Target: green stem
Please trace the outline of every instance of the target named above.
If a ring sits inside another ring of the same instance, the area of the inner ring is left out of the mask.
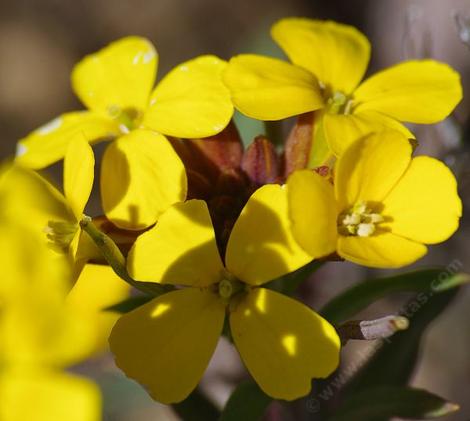
[[[117,275],[132,286],[147,294],[154,295],[159,295],[169,291],[171,288],[156,283],[146,282],[140,282],[135,280],[128,274],[126,266],[126,259],[112,239],[102,232],[93,224],[92,219],[88,216],[84,216],[80,222],[80,226],[90,237],[101,252],[105,259]]]

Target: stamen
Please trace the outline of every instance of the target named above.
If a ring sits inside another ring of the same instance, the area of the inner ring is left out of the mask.
[[[382,215],[371,210],[367,203],[360,201],[354,205],[351,209],[339,215],[338,222],[338,229],[341,234],[348,236],[350,235],[362,237],[368,237],[374,234],[377,228],[377,225],[385,220]]]
[[[375,232],[375,225],[372,223],[360,223],[357,227],[357,236],[363,237],[367,237],[371,235]]]
[[[49,221],[47,226],[43,230],[46,234],[51,246],[62,251],[66,251],[70,245],[78,229],[79,229],[78,224],[74,223],[59,221]]]

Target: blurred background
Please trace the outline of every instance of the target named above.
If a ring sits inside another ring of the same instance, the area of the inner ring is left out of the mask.
[[[269,27],[277,19],[288,16],[300,16],[331,19],[355,25],[369,37],[373,46],[370,73],[405,59],[430,57],[449,63],[461,73],[464,87],[464,99],[450,120],[433,127],[413,128],[422,146],[420,151],[439,157],[450,164],[459,177],[461,194],[466,206],[470,205],[470,147],[458,144],[461,136],[466,142],[467,122],[470,112],[470,27],[470,0],[259,0],[255,1],[205,0],[14,0],[0,0],[0,158],[13,155],[16,141],[37,127],[61,113],[82,108],[70,89],[69,74],[74,64],[84,55],[95,51],[117,38],[132,34],[148,37],[156,46],[160,55],[160,77],[177,64],[200,54],[212,53],[228,60],[234,54],[251,52],[282,56],[269,37]],[[427,389],[461,405],[461,411],[447,420],[470,421],[470,330],[467,323],[470,318],[470,288],[466,288],[427,332],[412,385]],[[104,419],[110,421],[177,420],[171,410],[152,401],[140,386],[126,379],[115,367],[108,355],[76,368],[80,372],[88,374],[101,385],[104,397]],[[301,298],[316,310],[336,294],[361,279],[390,273],[365,270],[346,263],[328,263],[300,291]],[[222,339],[210,367],[203,380],[202,387],[217,405],[223,405],[235,384],[246,375],[235,350]],[[434,247],[418,267],[432,264],[455,265],[469,273],[470,219],[465,215],[459,232],[446,245]],[[398,311],[406,297],[398,296],[373,305],[361,316],[375,318]],[[359,365],[369,344],[351,342],[344,351],[343,365],[350,368]],[[276,406],[270,409],[270,420],[314,419],[314,414]],[[237,117],[246,143],[262,131],[262,125]],[[100,211],[97,199],[91,206],[94,212]]]

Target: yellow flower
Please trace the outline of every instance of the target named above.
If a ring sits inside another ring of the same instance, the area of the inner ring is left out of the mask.
[[[4,177],[4,190],[10,191],[12,195],[17,196],[16,207],[11,210],[15,219],[27,221],[28,226],[50,240],[50,245],[59,252],[65,252],[69,254],[73,264],[79,265],[90,258],[99,255],[91,240],[80,230],[79,223],[92,190],[94,179],[94,156],[91,147],[83,138],[78,137],[69,142],[64,160],[63,183],[63,194],[44,178],[31,170],[13,166]]]
[[[79,224],[93,184],[94,170],[94,159],[92,149],[85,140],[76,139],[70,142],[64,161],[64,195],[37,173],[17,166],[13,166],[0,174],[0,195],[2,199],[2,220],[7,224],[21,225],[31,231],[46,244],[46,232],[52,246],[50,259],[60,259],[64,253],[69,255],[73,273],[68,284],[67,305],[80,313],[80,317],[87,320],[92,331],[94,345],[90,349],[90,353],[102,352],[107,349],[107,337],[118,315],[101,311],[106,307],[115,304],[128,296],[130,291],[130,286],[119,278],[110,267],[86,263],[90,259],[101,258],[101,254],[87,234],[81,231]]]
[[[103,159],[101,184],[104,210],[108,218],[121,228],[138,229],[147,227],[155,223],[160,213],[172,204],[186,199],[186,176],[183,165],[164,135],[186,138],[196,138],[210,136],[220,132],[230,121],[233,111],[228,91],[221,81],[221,73],[227,63],[213,56],[201,56],[180,65],[173,70],[152,90],[155,81],[158,58],[156,51],[148,40],[135,36],[124,38],[85,58],[77,64],[72,74],[72,85],[76,94],[89,110],[67,113],[36,130],[18,143],[16,162],[34,169],[46,167],[64,157],[69,142],[78,136],[84,136],[88,142],[117,138],[107,149]]]
[[[253,55],[240,55],[231,59],[224,76],[225,83],[231,91],[234,104],[244,114],[262,120],[277,120],[324,108],[318,115],[323,117],[314,132],[314,146],[311,166],[324,165],[332,151],[338,157],[349,144],[362,135],[387,128],[397,130],[412,138],[412,134],[398,121],[430,124],[446,118],[462,98],[459,74],[446,65],[432,60],[417,60],[404,62],[384,70],[360,83],[366,71],[370,56],[370,45],[366,37],[353,27],[333,22],[298,18],[285,18],[273,25],[271,34],[293,64],[276,59]]]
[[[227,245],[224,265],[220,257],[207,205],[203,200],[193,200],[175,205],[163,214],[156,226],[139,237],[129,255],[128,268],[132,276],[138,280],[188,286],[160,296],[145,305],[123,316],[114,327],[110,337],[110,345],[118,366],[130,377],[142,383],[155,399],[164,403],[180,402],[196,387],[206,368],[222,331],[227,311],[233,340],[248,370],[266,393],[275,398],[291,400],[308,394],[312,377],[326,377],[338,366],[339,340],[334,328],[311,309],[283,295],[260,286],[269,281],[301,267],[312,259],[296,244],[289,229],[286,189],[278,185],[265,185],[253,194],[235,224]]]
[[[441,162],[433,158],[422,156],[412,158],[412,148],[407,138],[399,132],[391,130],[365,136],[350,145],[335,164],[334,187],[326,180],[311,170],[296,171],[288,180],[289,203],[294,235],[303,248],[315,258],[336,251],[343,258],[365,266],[391,268],[404,266],[413,263],[427,252],[426,244],[436,244],[449,238],[457,230],[462,210],[462,205],[457,193],[457,183],[451,171]],[[322,247],[318,247],[318,241],[322,241]]]
[[[91,381],[62,372],[63,368],[81,361],[94,346],[91,326],[71,307],[66,304],[65,300],[69,287],[70,272],[64,256],[51,253],[39,231],[29,228],[30,220],[13,216],[12,210],[21,208],[22,195],[12,195],[9,189],[22,193],[29,191],[31,197],[40,196],[27,176],[6,177],[9,184],[5,184],[4,174],[0,174],[0,193],[2,200],[2,217],[0,221],[0,264],[2,268],[2,276],[0,282],[0,366],[0,419],[7,421],[35,420],[40,421],[99,421],[101,408],[99,390]],[[35,221],[33,208],[32,215]]]
[[[69,292],[66,299],[66,303],[68,307],[73,309],[82,319],[86,321],[91,330],[92,340],[93,345],[91,348],[88,356],[105,352],[109,350],[108,338],[112,328],[119,317],[119,314],[105,310],[106,308],[118,303],[129,297],[131,289],[130,285],[125,282],[115,274],[112,268],[106,265],[87,263],[81,271],[77,280]]]

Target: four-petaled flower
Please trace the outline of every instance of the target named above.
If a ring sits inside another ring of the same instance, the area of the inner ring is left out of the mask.
[[[222,83],[221,74],[227,63],[214,56],[201,56],[177,66],[152,91],[156,75],[158,56],[152,44],[146,39],[134,36],[124,38],[87,57],[77,64],[72,74],[72,83],[75,93],[90,111],[67,113],[38,129],[18,143],[16,162],[34,169],[45,167],[63,158],[69,142],[78,136],[92,142],[113,138],[117,140],[109,145],[103,158],[101,172],[102,204],[107,217],[119,227],[129,229],[142,229],[154,224],[161,213],[172,204],[185,199],[187,186],[185,168],[164,135],[185,138],[199,138],[213,135],[223,130],[232,117],[233,109],[228,90]]]
[[[233,340],[247,368],[262,389],[273,398],[292,400],[305,395],[310,391],[312,377],[327,377],[338,365],[340,342],[335,330],[329,323],[309,308],[286,296],[261,286],[267,282],[307,264],[312,259],[296,243],[289,229],[286,188],[278,185],[265,185],[253,194],[236,222],[228,242],[224,265],[220,258],[207,206],[204,201],[194,200],[175,205],[162,215],[157,225],[138,239],[129,256],[128,266],[131,274],[139,280],[189,286],[160,296],[120,318],[110,335],[110,345],[118,366],[129,376],[144,385],[155,399],[164,403],[180,402],[196,387],[215,349],[227,312]]]
[[[389,268],[399,267],[410,264],[423,256],[427,250],[425,244],[435,244],[446,240],[457,230],[462,210],[462,205],[457,192],[457,183],[451,171],[439,160],[424,156],[412,158],[412,145],[402,133],[390,130],[368,135],[351,144],[337,162],[335,167],[334,186],[315,172],[308,170],[295,172],[288,180],[289,203],[294,235],[305,250],[315,258],[336,251],[343,258],[365,266]],[[322,238],[322,248],[318,247],[318,238]]]
[[[312,167],[324,165],[332,152],[338,157],[349,144],[362,135],[387,128],[400,131],[410,138],[414,137],[400,121],[426,124],[435,123],[446,118],[462,98],[462,92],[459,74],[445,64],[432,60],[416,60],[404,62],[377,73],[360,84],[367,68],[370,56],[370,44],[366,37],[353,27],[329,21],[323,21],[301,18],[285,18],[273,25],[271,32],[273,38],[284,51],[293,64],[277,59],[256,55],[240,55],[231,59],[224,75],[224,81],[231,91],[234,104],[243,114],[262,120],[277,120],[317,110],[320,123],[315,125],[311,163]]]

